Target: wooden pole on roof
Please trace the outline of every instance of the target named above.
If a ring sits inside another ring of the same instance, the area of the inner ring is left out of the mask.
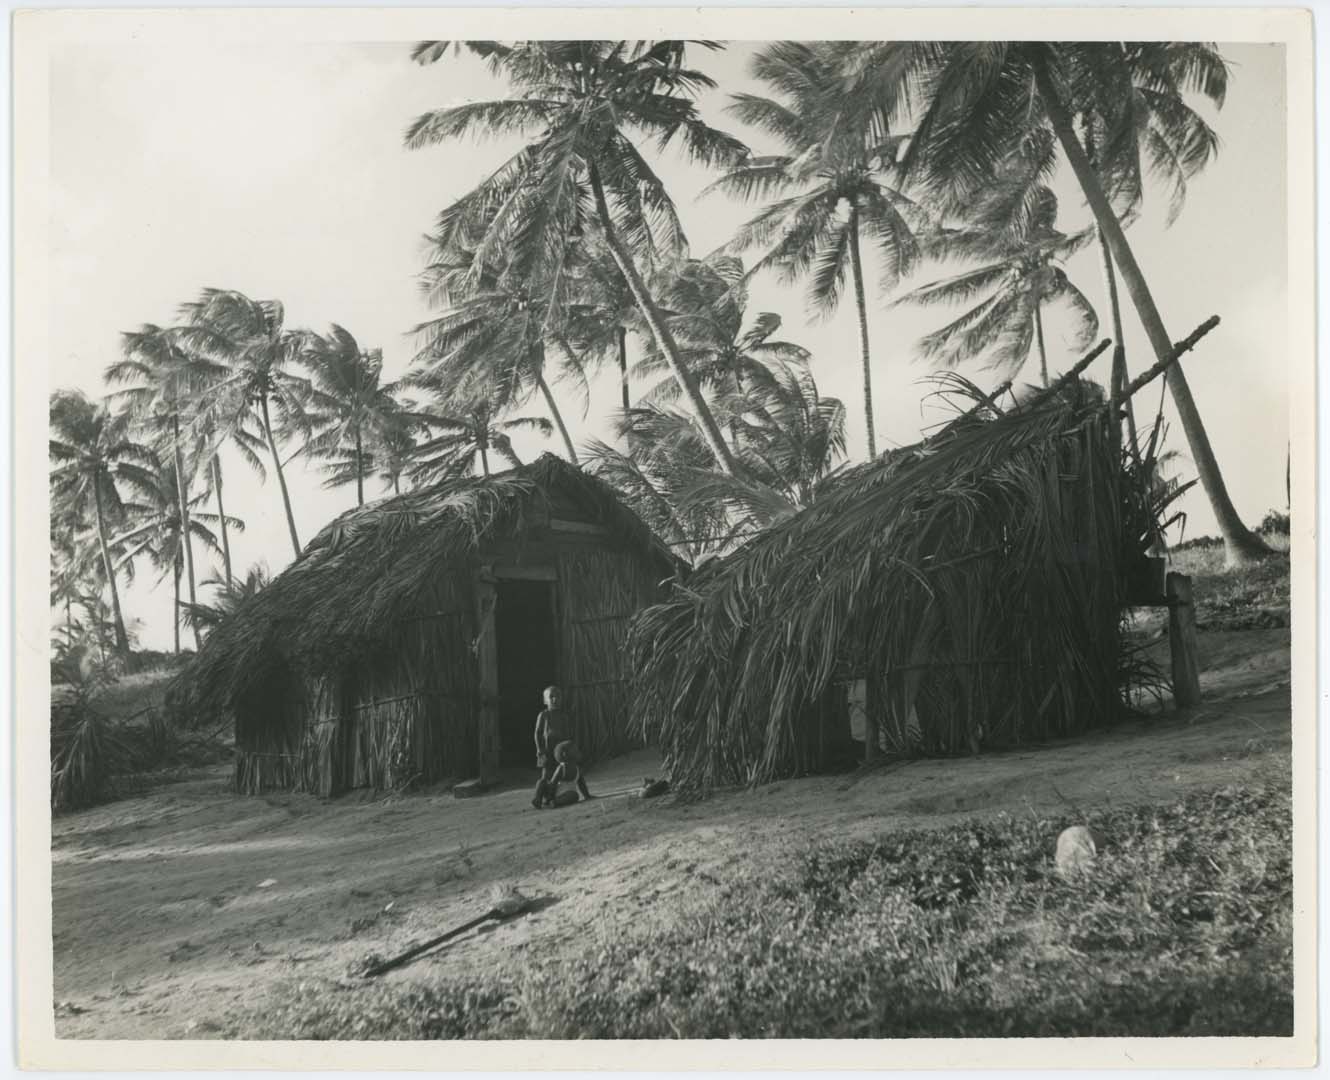
[[[1111,343],[1111,339],[1106,338],[1101,341],[1070,369],[1046,388],[1033,396],[1023,407],[1027,410],[1036,406],[1062,390],[1066,386],[1080,376],[1083,372]]]
[[[1213,315],[1199,326],[1186,338],[1174,345],[1169,355],[1155,364],[1129,383],[1121,396],[1121,401],[1126,402],[1140,390],[1164,372],[1183,355],[1190,350],[1206,335],[1220,323],[1220,316]]]

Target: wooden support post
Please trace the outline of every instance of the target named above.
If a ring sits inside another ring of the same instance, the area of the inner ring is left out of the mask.
[[[480,706],[477,731],[479,750],[479,775],[481,787],[487,786],[496,779],[499,761],[499,695],[496,624],[497,588],[493,582],[481,579],[476,585],[477,618],[477,631],[476,650],[479,674]]]
[[[882,689],[877,675],[871,668],[866,676],[865,693],[864,764],[872,765],[880,758],[880,721],[884,704]]]
[[[1169,603],[1169,632],[1172,676],[1175,701],[1179,708],[1197,705],[1201,700],[1195,614],[1190,576],[1175,572],[1168,572],[1166,580],[1166,592]]]

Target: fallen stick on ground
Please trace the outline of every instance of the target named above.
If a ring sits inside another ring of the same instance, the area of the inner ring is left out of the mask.
[[[431,949],[488,921],[506,919],[522,913],[530,906],[530,900],[519,893],[513,893],[484,913],[396,956],[369,964],[361,974],[367,978],[377,976],[404,964]]]

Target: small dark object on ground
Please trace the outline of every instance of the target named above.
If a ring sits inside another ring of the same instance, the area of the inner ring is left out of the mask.
[[[639,798],[653,798],[667,793],[671,787],[668,779],[657,779],[645,777],[639,794]]]

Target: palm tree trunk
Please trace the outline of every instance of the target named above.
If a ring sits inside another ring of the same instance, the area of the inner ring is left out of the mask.
[[[1072,126],[1070,117],[1057,91],[1046,63],[1041,61],[1034,66],[1037,85],[1056,134],[1104,236],[1158,360],[1166,360],[1174,347],[1120,224]],[[1231,566],[1266,555],[1270,549],[1243,524],[1233,505],[1180,363],[1176,362],[1169,366],[1164,375],[1187,439],[1189,450],[1225,543],[1226,561]]]
[[[478,444],[478,451],[481,459],[483,475],[487,477],[491,476],[486,445],[482,442]]]
[[[129,658],[129,645],[123,620],[115,577],[115,573],[106,536],[102,496],[99,478],[94,478],[93,483],[97,531],[103,562],[111,597],[117,651],[127,662]]]
[[[735,460],[695,380],[682,361],[675,341],[628,252],[618,236],[611,217],[598,170],[593,162],[589,168],[589,176],[602,229],[611,254],[651,332],[658,349],[665,358],[692,408],[705,440],[721,471],[733,476],[737,470]]]
[[[223,551],[225,578],[228,588],[232,583],[232,568],[226,515],[224,509],[222,486],[222,472],[219,456],[213,456],[212,465],[214,484]]]
[[[618,349],[618,361],[621,385],[622,406],[626,413],[630,408],[630,390],[628,373],[626,339],[627,332],[625,327],[619,325],[617,329]]]
[[[392,478],[393,490],[395,495],[400,495],[400,489],[399,476],[395,473]]]
[[[1034,307],[1034,318],[1036,342],[1040,364],[1040,368],[1043,388],[1047,388],[1050,384],[1042,322],[1040,302],[1036,301]]]
[[[858,208],[851,205],[847,227],[849,235],[854,284],[859,321],[864,402],[868,452],[870,460],[876,458],[877,454],[871,383],[870,353],[865,295],[858,233],[859,225]]]
[[[1115,402],[1120,402],[1129,377],[1125,357],[1125,340],[1123,334],[1121,310],[1111,252],[1102,229],[1096,228],[1107,295],[1109,300],[1114,344],[1112,367],[1112,396]],[[1137,452],[1138,443],[1133,401],[1129,398],[1124,403],[1130,444],[1134,456]]]
[[[537,385],[564,444],[569,460],[575,465],[580,465],[579,459],[560,411],[545,378],[543,373],[544,361],[544,346],[540,345],[540,367],[537,372]],[[571,351],[560,342],[559,347],[571,355]]]
[[[363,479],[363,465],[362,440],[359,425],[355,429],[355,451],[357,498],[357,506],[363,506],[364,502]]]
[[[180,561],[177,557],[174,566],[174,593],[173,616],[174,646],[174,654],[178,656],[181,650],[180,639],[180,586],[181,572]]]
[[[260,398],[263,426],[275,467],[294,553],[297,559],[301,551],[293,516],[288,491],[283,472],[279,453],[272,430],[266,393]]]
[[[178,507],[182,532],[185,563],[187,575],[189,600],[192,605],[196,603],[196,583],[192,547],[188,501],[184,471],[183,451],[181,446],[178,414],[172,416],[174,443],[174,453]],[[196,624],[193,628],[196,651],[202,647],[198,628]]]
[[[1114,423],[1118,425],[1119,440],[1121,433],[1119,417],[1124,403],[1122,399],[1129,378],[1125,358],[1125,338],[1122,325],[1121,310],[1111,252],[1103,230],[1096,225],[1096,237],[1100,254],[1102,272],[1111,316],[1114,347],[1113,351],[1110,387],[1110,399],[1113,411]],[[1092,124],[1089,116],[1082,114],[1083,145],[1092,170],[1097,168]],[[1128,397],[1125,402],[1130,447],[1134,461],[1140,463],[1133,401]]]

